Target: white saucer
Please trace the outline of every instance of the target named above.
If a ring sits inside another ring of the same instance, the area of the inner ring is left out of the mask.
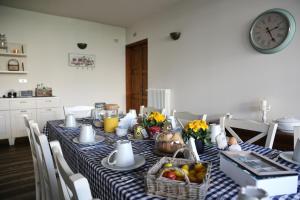
[[[89,142],[83,143],[79,141],[79,137],[77,137],[73,138],[73,142],[77,143],[78,144],[89,145],[93,145],[104,141],[105,139],[103,136],[97,135],[96,134],[95,139],[93,142]]]
[[[108,157],[105,157],[101,162],[102,166],[108,169],[114,170],[117,171],[127,171],[135,169],[140,167],[144,165],[145,164],[145,160],[144,156],[136,154],[137,155],[134,155],[135,164],[127,167],[120,167],[113,165],[109,165],[107,161]]]
[[[76,123],[76,126],[74,127],[66,127],[64,123],[57,125],[62,128],[69,129],[76,129],[80,127],[81,125],[81,123]]]
[[[295,161],[292,159],[293,155],[293,152],[291,151],[287,152],[283,152],[279,154],[279,157],[288,162],[298,165],[300,165],[300,162]]]

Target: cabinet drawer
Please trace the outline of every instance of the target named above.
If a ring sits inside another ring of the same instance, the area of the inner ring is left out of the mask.
[[[24,109],[32,109],[36,108],[36,100],[34,99],[12,99],[10,103],[10,108],[11,110]]]
[[[7,99],[1,99],[0,102],[0,110],[9,110],[9,100]]]
[[[48,108],[59,107],[60,105],[60,103],[59,98],[40,98],[42,99],[37,99],[37,108]]]

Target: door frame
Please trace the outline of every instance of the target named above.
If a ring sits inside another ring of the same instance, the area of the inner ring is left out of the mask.
[[[126,74],[125,72],[126,80],[126,111],[127,113],[130,108],[131,104],[131,97],[130,99],[131,93],[131,70],[130,61],[131,53],[130,49],[131,47],[144,44],[145,45],[147,45],[147,53],[148,51],[148,40],[147,38],[127,45],[126,46]],[[147,60],[147,70],[148,68],[148,59]],[[148,77],[148,72],[147,75]],[[148,58],[148,56],[146,57]]]

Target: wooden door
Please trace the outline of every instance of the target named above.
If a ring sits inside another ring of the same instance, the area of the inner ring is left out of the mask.
[[[147,106],[147,99],[148,77],[148,44],[147,39],[140,41],[126,46],[126,107],[127,111],[130,109],[136,109],[139,113],[139,109],[141,105]]]

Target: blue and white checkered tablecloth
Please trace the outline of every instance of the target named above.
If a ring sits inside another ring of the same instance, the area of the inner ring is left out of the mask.
[[[146,195],[145,186],[143,173],[147,172],[148,169],[157,162],[160,158],[153,153],[154,142],[133,142],[134,153],[143,155],[146,160],[146,164],[142,167],[132,171],[123,172],[119,172],[104,168],[101,164],[101,160],[107,156],[115,147],[105,142],[97,144],[93,146],[87,146],[74,143],[73,138],[79,136],[79,129],[69,129],[67,130],[58,126],[64,122],[62,120],[48,122],[44,130],[50,140],[58,140],[61,144],[64,156],[71,168],[75,172],[79,172],[88,179],[92,191],[93,197],[105,200],[128,199],[132,200],[153,199],[165,199],[160,197]],[[212,162],[213,165],[211,175],[210,186],[205,199],[235,199],[240,189],[240,187],[236,184],[219,169],[219,157],[218,150],[214,147],[205,147],[205,153],[200,156],[201,160]],[[254,151],[263,155],[270,153],[273,150],[254,145],[246,144],[242,144],[242,149]],[[294,194],[273,197],[272,199],[278,200],[289,199],[300,199],[300,184],[298,180],[298,193]],[[296,165],[287,162],[283,160],[279,159],[278,162],[296,171],[300,174],[300,168]],[[97,134],[109,137],[109,141],[118,139],[113,134],[109,135],[105,134],[100,129],[97,130]],[[121,177],[134,177],[133,180],[124,179]]]

